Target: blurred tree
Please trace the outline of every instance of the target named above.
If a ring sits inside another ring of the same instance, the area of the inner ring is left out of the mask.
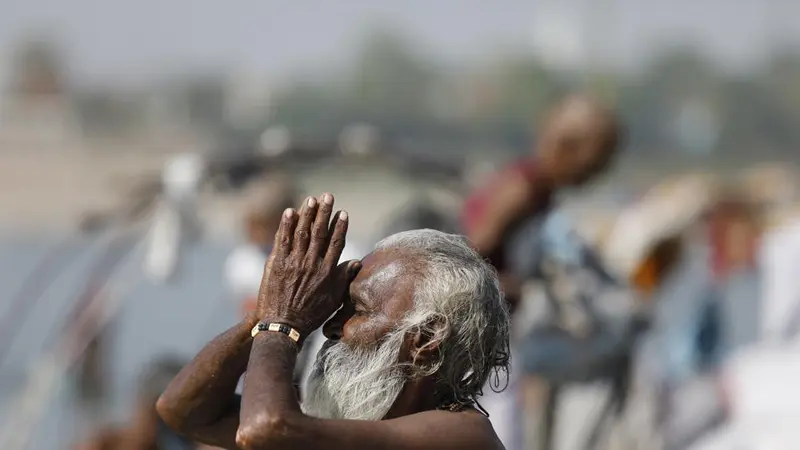
[[[307,81],[299,81],[276,92],[273,101],[275,114],[270,118],[270,123],[279,124],[287,127],[294,133],[298,133],[302,135],[322,135],[326,138],[333,139],[348,122],[357,120],[349,102],[335,91],[337,83],[331,83],[335,86]]]
[[[565,93],[569,87],[568,77],[562,77],[547,68],[538,60],[528,56],[506,58],[498,64],[494,70],[495,75],[494,82],[499,89],[499,98],[494,110],[489,110],[492,115],[504,121],[520,126],[530,127],[541,120],[541,116],[548,106]]]
[[[351,100],[356,107],[365,111],[381,113],[387,115],[425,115],[431,112],[430,95],[434,83],[436,70],[433,64],[413,49],[411,44],[398,34],[387,30],[378,30],[369,34],[355,62],[352,83]]]
[[[800,53],[795,49],[786,49],[777,51],[757,81],[759,93],[765,98],[761,101],[768,103],[770,108],[769,123],[765,123],[769,128],[765,130],[774,140],[774,145],[786,152],[794,154],[800,146],[800,129],[796,126],[800,119]]]
[[[659,52],[644,72],[639,82],[633,82],[622,96],[621,101],[629,111],[626,118],[630,121],[631,141],[656,149],[682,149],[688,151],[712,151],[717,139],[709,139],[717,134],[716,125],[721,114],[720,103],[724,96],[719,71],[707,58],[697,52],[695,48],[678,46]],[[698,123],[691,117],[704,117],[703,123]]]
[[[726,94],[724,101],[724,118],[720,145],[729,155],[734,153],[743,154],[762,152],[770,148],[775,147],[777,142],[786,142],[788,137],[783,129],[782,120],[774,102],[770,100],[760,80],[749,77],[738,77],[723,83]]]
[[[692,154],[694,159],[748,154],[771,149],[792,150],[800,144],[800,128],[794,126],[800,118],[800,54],[791,50],[780,51],[761,73],[732,75],[691,46],[672,46],[653,53],[653,59],[637,74],[608,71],[586,78],[581,73],[556,71],[529,54],[512,54],[486,64],[446,68],[427,59],[399,34],[386,31],[369,34],[349,73],[343,78],[326,77],[315,82],[297,81],[288,89],[276,94],[277,122],[334,133],[347,122],[364,121],[380,127],[382,134],[403,139],[435,134],[446,141],[465,140],[488,148],[499,143],[521,151],[527,151],[533,126],[540,119],[547,106],[572,89],[587,89],[616,106],[627,128],[627,146],[639,151],[671,152],[663,160],[676,159],[675,150]]]
[[[192,78],[181,83],[180,95],[185,101],[187,112],[190,120],[194,123],[201,126],[220,126],[224,119],[226,98],[225,85],[224,81],[221,77],[209,76]]]

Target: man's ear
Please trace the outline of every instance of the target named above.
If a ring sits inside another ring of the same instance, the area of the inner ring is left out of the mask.
[[[413,366],[424,372],[431,372],[424,374],[429,374],[437,369],[440,362],[441,349],[441,345],[447,333],[446,322],[441,318],[436,317],[423,324],[414,328],[410,335],[410,355]]]

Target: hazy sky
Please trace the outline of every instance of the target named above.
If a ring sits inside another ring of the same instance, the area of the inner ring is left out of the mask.
[[[282,75],[293,68],[340,61],[352,54],[359,37],[370,27],[385,23],[406,31],[429,52],[455,60],[490,55],[509,47],[525,49],[555,49],[565,63],[586,58],[585,42],[592,42],[592,49],[622,65],[641,59],[653,44],[679,39],[697,42],[724,61],[741,65],[764,53],[769,41],[777,36],[790,42],[800,42],[800,27],[792,26],[793,18],[800,17],[800,2],[789,0],[494,0],[295,0],[0,0],[0,54],[7,54],[11,44],[28,30],[50,30],[67,50],[73,74],[78,81],[111,77],[135,80],[169,71],[234,65]],[[589,37],[580,33],[590,17],[594,19]]]

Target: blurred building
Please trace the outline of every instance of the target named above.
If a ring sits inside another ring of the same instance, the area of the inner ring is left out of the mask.
[[[246,129],[262,122],[270,115],[271,97],[272,91],[268,78],[254,71],[246,70],[234,71],[227,81],[225,89],[225,119],[228,124],[240,129]]]
[[[10,70],[8,86],[4,86],[5,91],[0,109],[0,142],[6,142],[21,148],[35,146],[62,145],[76,137],[77,130],[74,112],[68,93],[66,72],[58,47],[49,41],[37,38],[25,41],[18,47],[9,64]]]

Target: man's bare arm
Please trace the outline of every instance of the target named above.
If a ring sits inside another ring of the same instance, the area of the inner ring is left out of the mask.
[[[261,333],[255,339],[250,357],[242,400],[240,425],[236,438],[239,447],[246,450],[277,449],[318,450],[350,449],[358,450],[489,450],[502,448],[487,418],[474,411],[464,412],[430,411],[384,421],[327,420],[313,418],[303,414],[292,388],[292,373],[297,354],[296,345],[284,335],[277,333]]]
[[[529,180],[519,174],[514,174],[505,179],[495,192],[487,203],[487,208],[466,230],[468,238],[479,253],[498,268],[501,285],[507,299],[510,303],[513,311],[522,294],[523,280],[506,270],[504,266],[504,261],[499,260],[502,248],[505,244],[514,228],[527,217],[543,213],[546,209],[548,189],[546,185],[532,186]]]
[[[239,379],[246,369],[248,357],[252,343],[250,332],[256,321],[249,317],[218,336],[203,348],[200,352],[178,375],[169,385],[157,402],[157,410],[166,423],[174,429],[194,440],[211,445],[232,449],[237,448],[235,442],[236,431],[239,425],[239,396],[234,394]]]
[[[504,179],[493,194],[491,199],[487,202],[486,209],[466,230],[468,238],[479,253],[486,258],[491,258],[496,251],[501,247],[507,238],[508,232],[528,214],[532,207],[531,202],[533,201],[528,181],[523,176],[516,174]]]

